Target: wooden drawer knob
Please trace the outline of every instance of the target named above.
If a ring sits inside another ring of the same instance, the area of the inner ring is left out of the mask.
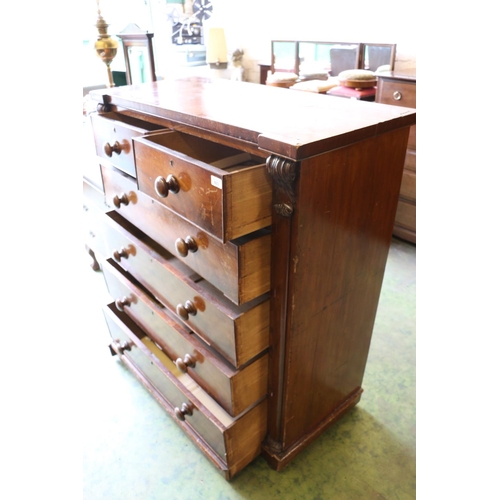
[[[125,247],[124,249],[123,246],[120,250],[116,250],[113,252],[113,256],[116,261],[119,262],[120,262],[121,258],[129,259],[128,258],[128,256],[129,254]]]
[[[175,193],[179,193],[179,185],[178,181],[174,176],[170,174],[166,179],[160,176],[155,179],[154,186],[155,190],[158,196],[164,198],[168,196],[169,192]]]
[[[175,364],[180,371],[184,373],[187,373],[187,368],[189,367],[194,368],[196,364],[196,363],[195,359],[189,354],[184,355],[184,359],[180,358],[180,357],[176,359]]]
[[[121,299],[116,299],[115,301],[115,305],[117,309],[121,312],[124,312],[124,308],[131,305],[131,303],[130,299],[125,296]]]
[[[121,355],[125,350],[126,350],[130,351],[132,347],[132,342],[128,341],[126,342],[120,343],[117,347]]]
[[[116,141],[112,146],[108,143],[106,143],[103,147],[105,154],[109,157],[111,157],[114,152],[118,155],[121,153],[122,149],[121,145]]]
[[[178,407],[174,407],[174,412],[176,416],[179,420],[184,421],[186,415],[192,415],[192,411],[191,407],[187,404],[183,403],[180,410]]]
[[[112,354],[114,355],[115,352],[119,352],[117,353],[122,354],[126,350],[130,351],[133,345],[134,344],[130,341],[120,343],[120,342],[121,341],[117,340],[112,342],[110,346],[109,345]]]
[[[129,204],[129,200],[128,196],[124,193],[119,194],[121,195],[116,195],[113,199],[113,203],[116,208],[120,208],[121,204],[125,205],[125,206]]]
[[[179,237],[175,242],[176,250],[179,255],[183,257],[187,257],[189,251],[193,253],[197,251],[198,247],[196,242],[192,236],[188,236],[185,240]]]
[[[401,100],[402,99],[402,95],[401,92],[397,91],[396,90],[393,94],[393,98],[397,101]]]
[[[177,313],[183,320],[187,320],[189,319],[189,315],[195,316],[197,314],[197,310],[195,306],[191,301],[187,300],[184,305],[182,304],[178,304],[176,308]]]

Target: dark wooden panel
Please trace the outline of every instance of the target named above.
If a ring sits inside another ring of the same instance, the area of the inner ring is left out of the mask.
[[[288,291],[289,314],[283,378],[288,382],[284,390],[281,437],[285,449],[299,440],[337,410],[361,386],[386,260],[391,238],[405,154],[408,129],[402,129],[302,162],[297,194],[298,210],[293,216]]]

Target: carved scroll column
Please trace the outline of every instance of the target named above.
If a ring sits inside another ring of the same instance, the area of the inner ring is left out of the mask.
[[[273,181],[273,204],[274,210],[272,219],[271,282],[271,288],[272,292],[271,301],[269,369],[269,379],[268,434],[263,446],[264,454],[267,449],[273,453],[279,453],[281,449],[283,388],[283,378],[285,358],[285,351],[288,310],[288,299],[291,239],[293,218],[297,198],[295,190],[299,176],[300,164],[278,156],[272,155],[267,160],[266,164],[267,170]]]
[[[266,164],[267,170],[274,182],[273,205],[277,213],[284,217],[290,217],[293,213],[296,200],[294,189],[294,182],[298,174],[298,163],[292,161],[278,156],[273,155],[267,158]]]

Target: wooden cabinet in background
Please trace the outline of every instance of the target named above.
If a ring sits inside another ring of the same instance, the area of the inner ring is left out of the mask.
[[[416,124],[410,130],[399,200],[394,229],[394,235],[416,244]],[[414,69],[407,71],[392,71],[377,74],[378,80],[377,87],[376,102],[411,108],[416,108],[416,77]]]
[[[103,210],[95,210],[95,232],[100,237],[86,241],[102,268],[112,300],[104,309],[111,338],[110,349],[131,370],[226,479],[230,479],[261,453],[278,471],[360,401],[363,376],[396,213],[409,129],[415,122],[415,110],[322,96],[242,82],[191,78],[109,89],[92,93],[98,110],[92,117],[96,158],[100,166],[101,189],[96,192]]]

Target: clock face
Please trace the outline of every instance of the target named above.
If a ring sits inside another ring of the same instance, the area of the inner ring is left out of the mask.
[[[193,13],[199,20],[201,22],[210,18],[211,17],[213,8],[210,0],[194,0],[193,5]]]

